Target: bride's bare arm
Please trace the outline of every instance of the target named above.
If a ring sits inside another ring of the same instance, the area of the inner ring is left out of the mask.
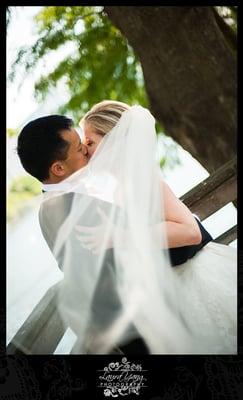
[[[165,182],[161,182],[161,197],[163,200],[164,215],[162,215],[162,222],[158,224],[151,226],[151,235],[154,235],[155,242],[159,244],[163,248],[172,248],[195,244],[199,244],[202,239],[201,233],[197,223],[194,217],[190,211],[175,195]],[[101,219],[101,224],[94,227],[75,226],[78,233],[78,238],[82,243],[83,247],[89,249],[95,253],[99,253],[99,249],[103,246],[104,235],[110,222],[108,217],[102,210],[98,209]],[[129,237],[127,229],[118,228],[120,229],[119,234],[120,241],[119,245],[124,246],[131,245],[130,241],[127,240]],[[107,239],[106,248],[110,248],[113,247],[113,235],[112,224],[109,235]],[[116,191],[115,204],[122,206],[122,200],[119,191]],[[166,243],[164,239],[166,233]]]
[[[161,218],[165,221],[152,227],[152,231],[157,237],[161,238],[161,246],[162,248],[166,247],[171,248],[179,247],[189,245],[199,244],[201,242],[202,238],[200,230],[194,216],[184,203],[176,196],[165,181],[161,181],[161,197],[163,200],[163,206],[164,214]],[[123,202],[119,196],[119,189],[116,193],[116,201],[120,206]],[[166,244],[163,240],[165,230],[166,232],[167,240]],[[126,234],[124,232],[124,243]]]
[[[167,244],[168,248],[171,248],[189,245],[198,244],[201,242],[202,238],[200,230],[196,221],[194,217],[190,211],[186,206],[181,200],[177,198],[168,185],[163,180],[161,183],[161,196],[164,202],[163,206],[164,210],[163,222],[156,227],[157,233],[161,233],[162,236],[163,227],[166,231],[167,239]]]

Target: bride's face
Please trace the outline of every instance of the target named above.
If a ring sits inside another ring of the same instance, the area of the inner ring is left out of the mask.
[[[96,133],[95,129],[93,128],[91,124],[85,121],[83,127],[84,138],[83,143],[87,146],[89,159],[90,158],[91,158],[95,151],[98,145],[102,139],[104,137],[101,135]]]

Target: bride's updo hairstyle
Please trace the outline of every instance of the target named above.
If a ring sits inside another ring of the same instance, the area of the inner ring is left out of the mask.
[[[96,133],[102,136],[106,135],[117,123],[121,116],[124,111],[125,111],[131,108],[128,104],[118,101],[107,100],[103,100],[92,107],[84,116],[81,120],[79,124],[81,127],[85,122],[90,124],[94,129]]]

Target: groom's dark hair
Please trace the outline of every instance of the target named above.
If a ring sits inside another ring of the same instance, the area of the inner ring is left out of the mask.
[[[49,169],[52,163],[57,160],[65,160],[67,157],[67,152],[70,144],[62,138],[61,131],[71,129],[73,126],[73,120],[61,115],[49,115],[30,121],[21,131],[18,137],[17,146],[17,153],[24,168],[27,172],[42,182],[49,178]]]

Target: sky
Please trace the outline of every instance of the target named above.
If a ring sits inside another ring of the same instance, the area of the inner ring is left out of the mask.
[[[7,84],[7,128],[19,128],[31,119],[57,111],[58,106],[66,99],[68,95],[63,86],[61,85],[56,89],[49,93],[48,97],[43,104],[39,104],[34,97],[34,87],[35,81],[39,78],[41,74],[45,74],[53,70],[56,64],[66,55],[75,49],[70,43],[61,49],[52,53],[51,58],[49,55],[39,62],[36,69],[32,71],[24,78],[23,71],[19,72],[16,82]],[[33,16],[39,12],[43,7],[36,6],[34,7],[28,6],[12,7],[13,12],[7,35],[7,72],[9,72],[11,64],[15,58],[18,51],[22,46],[30,45],[35,42],[38,37],[33,19]],[[19,88],[19,82],[23,81],[23,85]]]
[[[31,20],[32,15],[38,12],[43,7],[12,7],[13,10],[12,17],[8,30],[7,37],[7,72],[9,72],[10,66],[14,59],[17,51],[21,46],[33,43],[36,37],[33,33],[33,26]],[[8,84],[7,89],[7,128],[16,128],[33,112],[37,109],[38,105],[34,99],[33,94],[34,75],[29,75],[28,79],[24,83],[20,91],[17,84]]]

